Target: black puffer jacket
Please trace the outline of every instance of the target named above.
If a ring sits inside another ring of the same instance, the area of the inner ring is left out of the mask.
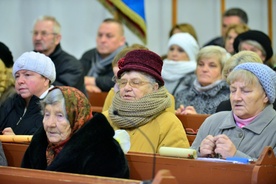
[[[26,111],[24,115],[24,111],[26,104],[25,100],[19,95],[15,94],[13,97],[9,98],[4,102],[0,108],[0,128],[1,132],[4,128],[9,127],[11,127],[13,130],[15,134],[22,135],[30,135],[34,134],[35,131],[42,126],[42,124],[43,116],[42,116],[39,104],[39,98],[35,96],[32,97],[30,101]]]

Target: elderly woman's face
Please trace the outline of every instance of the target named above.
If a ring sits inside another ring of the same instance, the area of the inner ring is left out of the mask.
[[[222,78],[222,71],[220,62],[218,58],[214,57],[209,57],[211,58],[201,58],[197,63],[196,73],[198,81],[202,86],[207,86],[213,83]]]
[[[267,57],[265,57],[260,49],[252,45],[245,42],[241,42],[239,48],[240,48],[239,51],[245,50],[254,52],[259,55],[263,62],[264,60],[265,62],[265,58]]]
[[[263,110],[266,105],[268,101],[268,99],[262,87],[259,83],[247,85],[240,79],[233,82],[230,86],[230,99],[233,113],[237,116],[242,119],[246,119],[255,116]]]
[[[154,91],[158,89],[158,87],[157,83],[153,84],[150,82],[146,76],[139,72],[133,71],[129,71],[131,72],[125,72],[118,81],[117,83],[120,90],[120,94],[121,98],[128,101],[132,101],[137,100],[141,98],[147,94],[151,93]]]
[[[57,144],[67,139],[69,136],[71,132],[71,129],[70,124],[65,115],[62,109],[63,109],[61,103],[55,103],[57,104],[46,105],[44,113],[43,125],[48,139],[50,143]]]
[[[40,97],[49,87],[49,80],[37,73],[32,71],[26,70],[19,70],[19,71],[15,73],[15,88],[18,94],[21,95],[22,98],[26,99],[31,97],[34,95],[38,97]]]

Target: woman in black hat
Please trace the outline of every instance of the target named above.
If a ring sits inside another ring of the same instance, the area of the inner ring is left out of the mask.
[[[239,34],[238,38],[237,36],[234,42],[234,49],[236,53],[243,50],[247,50],[252,51],[258,54],[262,60],[264,64],[271,66],[270,65],[270,60],[273,55],[273,50],[271,45],[271,41],[269,37],[264,33],[260,31],[256,30],[250,30],[248,31],[241,34]]]

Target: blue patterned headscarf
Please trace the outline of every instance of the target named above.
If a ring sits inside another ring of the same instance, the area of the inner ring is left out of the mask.
[[[271,69],[271,68],[264,64],[258,63],[244,63],[236,66],[233,70],[233,71],[240,70],[245,70],[249,71],[255,75],[258,79],[264,90],[268,98],[270,103],[274,103],[276,96],[276,72]]]

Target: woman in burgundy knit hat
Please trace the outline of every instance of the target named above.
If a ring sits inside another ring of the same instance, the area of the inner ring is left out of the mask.
[[[160,147],[163,146],[171,147],[188,148],[189,144],[183,127],[180,121],[173,112],[166,110],[171,104],[171,99],[167,91],[164,87],[164,82],[161,76],[161,72],[163,64],[162,59],[158,55],[151,51],[147,50],[135,50],[130,52],[124,57],[120,59],[118,65],[120,69],[117,74],[118,78],[116,82],[118,84],[119,90],[114,97],[112,104],[108,111],[103,112],[115,130],[122,129],[129,133],[131,146],[129,151],[153,153],[158,153]]]

